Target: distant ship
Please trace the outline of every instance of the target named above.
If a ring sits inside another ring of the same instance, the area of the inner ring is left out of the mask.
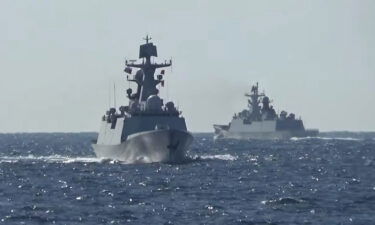
[[[245,96],[249,97],[248,102],[248,108],[239,113],[234,115],[231,122],[227,125],[214,125],[216,139],[232,138],[235,139],[287,139],[293,137],[317,136],[319,132],[317,129],[305,129],[301,119],[296,119],[293,113],[288,114],[286,111],[282,111],[278,116],[275,110],[270,104],[270,99],[264,93],[260,93],[258,83],[253,85],[249,94],[245,94]]]
[[[110,108],[102,118],[100,131],[96,142],[93,146],[96,156],[100,158],[106,158],[129,162],[151,163],[152,162],[176,162],[184,159],[187,150],[193,140],[191,133],[187,131],[186,123],[180,112],[171,101],[164,104],[163,100],[159,96],[158,86],[164,86],[164,70],[159,70],[159,74],[155,78],[155,73],[157,69],[171,66],[172,62],[156,63],[151,61],[151,57],[157,57],[157,48],[153,43],[149,42],[152,39],[146,36],[146,43],[140,46],[139,57],[143,61],[131,60],[125,62],[126,67],[124,71],[129,74],[127,81],[136,83],[137,88],[134,94],[131,88],[126,91],[129,102],[128,106],[121,106],[118,111],[114,108]],[[137,69],[134,76],[132,73],[133,68]]]

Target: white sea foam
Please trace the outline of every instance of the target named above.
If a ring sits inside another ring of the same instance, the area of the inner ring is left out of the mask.
[[[77,162],[88,163],[95,163],[95,162],[99,163],[105,161],[105,159],[103,159],[92,157],[73,157],[57,155],[43,156],[39,156],[29,155],[27,156],[1,156],[0,159],[0,163],[5,163],[3,162],[10,163],[14,163],[22,161],[41,161],[51,163],[73,163]]]
[[[336,137],[293,137],[289,139],[293,141],[306,140],[311,139],[328,140],[338,140],[355,141],[361,141],[362,139],[347,137],[348,138]]]
[[[31,162],[35,162],[58,163],[107,163],[112,164],[116,163],[125,164],[151,163],[153,162],[148,158],[146,157],[140,157],[133,159],[129,159],[126,161],[120,161],[106,158],[86,157],[73,157],[57,155],[43,156],[39,156],[29,155],[27,156],[0,156],[0,163],[8,163],[27,162],[27,161]]]
[[[28,156],[0,156],[0,163],[7,163],[28,162],[26,161],[32,162],[36,162],[57,163],[112,163],[118,162],[113,160],[103,158],[89,157],[73,157],[57,155],[43,156],[26,155]],[[209,155],[195,156],[194,159],[216,159],[220,160],[233,161],[238,159],[239,157],[228,154],[219,154],[215,155]],[[149,163],[149,160],[144,158],[140,158],[134,161],[120,162],[125,164],[140,163]]]
[[[215,159],[224,160],[233,161],[238,159],[238,157],[237,156],[233,156],[229,154],[219,154],[217,155],[205,155],[199,156],[199,158],[204,159]]]

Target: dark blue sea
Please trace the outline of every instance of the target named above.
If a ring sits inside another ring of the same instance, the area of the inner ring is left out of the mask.
[[[0,224],[174,224],[319,224],[375,224],[375,133],[358,133],[340,132],[322,134],[321,138],[294,138],[283,141],[222,141],[214,142],[211,134],[195,134],[195,141],[189,153],[192,161],[182,164],[124,164],[120,162],[96,159],[90,146],[92,140],[96,138],[95,133],[72,133],[0,134]]]

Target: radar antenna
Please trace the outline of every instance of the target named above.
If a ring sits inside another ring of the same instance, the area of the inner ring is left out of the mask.
[[[114,108],[116,108],[116,86],[114,81],[113,85],[114,97]]]
[[[148,33],[145,38],[143,38],[146,42],[147,45],[151,39],[152,39],[150,35],[149,37]]]

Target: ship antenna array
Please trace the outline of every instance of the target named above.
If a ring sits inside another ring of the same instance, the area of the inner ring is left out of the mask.
[[[146,40],[146,44],[147,43],[152,39],[150,35],[149,37],[148,33],[145,38],[142,39]]]
[[[108,90],[108,108],[111,108],[111,88],[109,83]]]
[[[116,110],[116,90],[115,81],[113,84],[114,100],[114,107]]]
[[[171,64],[170,69],[171,73],[173,73],[173,64]],[[171,56],[170,62],[172,62],[172,58]]]
[[[167,99],[169,102],[170,98],[169,100],[170,85],[172,82],[171,83],[171,78],[168,80],[170,81],[168,85],[166,85],[167,91],[166,89],[167,93]],[[171,74],[173,74],[173,64],[171,63],[170,70]],[[173,62],[172,61],[172,57],[170,57],[170,62]],[[174,77],[172,76],[174,75],[170,76],[170,77]]]

